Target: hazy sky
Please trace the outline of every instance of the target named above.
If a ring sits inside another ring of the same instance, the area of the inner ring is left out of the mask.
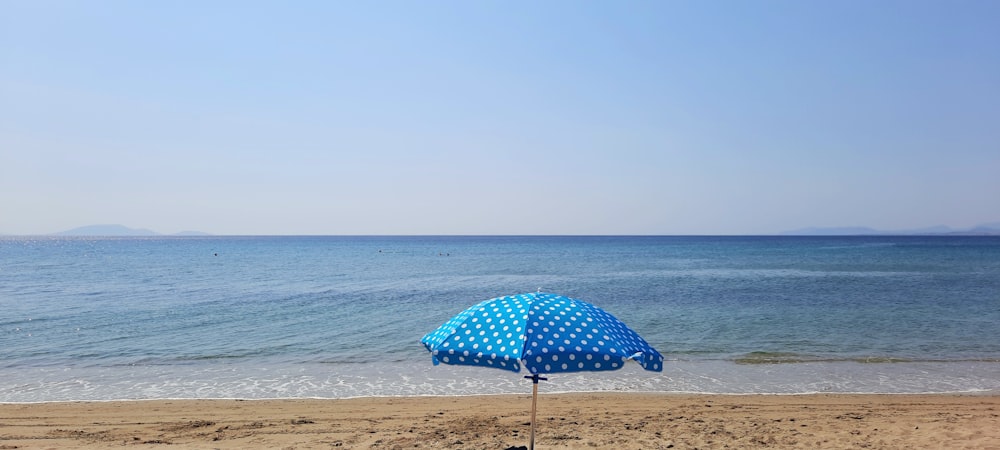
[[[769,234],[802,227],[865,225],[888,230],[944,224],[959,228],[1000,221],[1000,1],[496,1],[81,1],[5,0],[0,3],[0,234],[48,234],[84,225],[114,223],[166,233],[195,230],[218,234]]]

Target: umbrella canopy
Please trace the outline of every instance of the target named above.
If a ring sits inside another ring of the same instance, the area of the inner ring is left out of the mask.
[[[615,370],[620,368],[630,359],[638,362],[644,369],[657,372],[662,371],[663,357],[640,336],[611,314],[587,302],[559,295],[539,292],[494,298],[477,304],[461,312],[434,331],[424,336],[421,341],[431,353],[435,365],[441,363],[490,367],[518,372],[525,366],[532,374],[533,385],[531,419],[530,449],[534,450],[535,414],[539,380],[547,380],[538,374],[570,372]]]
[[[587,302],[550,293],[527,293],[486,300],[461,312],[436,330],[424,336],[421,341],[432,354],[434,363],[484,366],[519,372],[523,366],[533,374],[547,374],[569,372],[615,370],[621,368],[628,359],[636,360],[645,370],[662,371],[663,357],[640,336],[611,314]]]

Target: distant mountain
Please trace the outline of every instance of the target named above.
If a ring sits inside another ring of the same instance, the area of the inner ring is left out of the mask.
[[[904,230],[879,230],[868,227],[811,227],[782,232],[781,235],[800,236],[836,236],[867,235],[1000,235],[1000,223],[991,223],[981,225],[968,229],[954,229],[942,225],[924,228]]]
[[[1000,234],[1000,222],[984,224],[975,227],[968,231],[975,233]]]
[[[163,234],[146,229],[130,228],[123,225],[115,224],[104,224],[100,225],[92,225],[80,227],[56,233],[53,235],[64,236],[163,236]],[[172,235],[177,236],[208,236],[211,234],[197,231],[183,231]]]
[[[156,236],[160,234],[147,229],[136,229],[116,224],[102,224],[100,225],[91,225],[76,228],[57,233],[54,235],[65,236]]]

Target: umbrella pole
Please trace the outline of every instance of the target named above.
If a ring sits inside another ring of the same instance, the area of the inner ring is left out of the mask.
[[[531,421],[530,441],[529,450],[534,450],[536,414],[536,408],[538,385],[539,380],[547,380],[547,378],[540,377],[537,373],[530,376],[525,376],[524,378],[532,379],[533,385],[533,393],[532,402]]]

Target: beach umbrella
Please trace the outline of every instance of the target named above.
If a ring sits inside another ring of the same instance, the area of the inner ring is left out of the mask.
[[[533,381],[530,448],[534,449],[535,413],[539,380],[548,380],[540,375],[571,372],[617,370],[629,360],[637,361],[644,369],[657,372],[662,371],[663,356],[638,334],[612,315],[598,307],[584,301],[554,294],[537,292],[495,298],[478,303],[459,313],[441,326],[423,337],[420,342],[431,352],[435,366],[439,363],[480,366],[519,372],[525,367],[532,375],[526,377]]]

